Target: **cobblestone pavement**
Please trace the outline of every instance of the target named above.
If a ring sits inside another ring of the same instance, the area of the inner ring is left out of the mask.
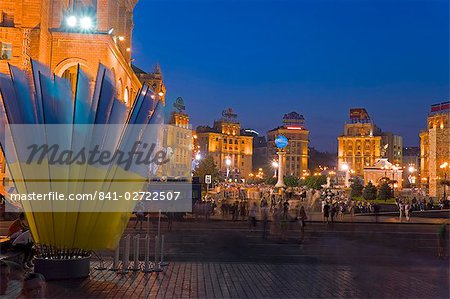
[[[170,264],[160,273],[133,272],[122,274],[107,270],[101,271],[93,269],[99,262],[92,263],[91,276],[86,280],[48,282],[48,298],[329,298],[333,297],[356,298],[412,298],[449,298],[449,260],[437,260],[437,225],[426,224],[395,224],[337,223],[333,224],[307,223],[304,242],[299,243],[299,227],[292,223],[286,241],[275,238],[262,239],[261,223],[253,231],[249,230],[247,222],[214,221],[204,222],[174,222],[173,232],[168,232],[165,221],[161,225],[166,241],[166,256]],[[153,237],[156,233],[157,224],[153,222],[141,231],[133,229],[133,222],[124,234],[134,235],[138,233],[142,236],[147,232]],[[113,252],[101,252],[107,267],[111,264]],[[143,259],[144,248],[141,243],[139,259]]]
[[[449,275],[448,260],[438,260],[435,256],[436,248],[435,225],[363,224],[336,224],[332,226],[321,224],[309,224],[304,242],[300,244],[297,240],[298,231],[292,230],[286,241],[275,239],[263,240],[260,235],[261,231],[249,231],[245,222],[211,222],[207,223],[175,223],[173,232],[163,231],[167,241],[167,257],[171,264],[158,274],[129,273],[124,275],[109,271],[92,270],[91,278],[80,282],[49,282],[50,297],[103,298],[328,298],[333,297],[362,298],[372,297],[377,298],[449,298]],[[110,264],[111,256],[104,251],[105,260]],[[137,232],[131,228],[125,232],[132,234]],[[155,224],[149,231],[155,233]]]
[[[50,283],[50,297],[105,298],[323,298],[338,297],[350,298],[383,297],[404,298],[408,297],[423,298],[447,298],[448,292],[448,286],[439,286],[438,283],[443,280],[440,273],[431,267],[427,269],[411,267],[407,269],[392,269],[391,267],[379,266],[372,267],[368,273],[350,266],[299,264],[292,265],[288,264],[220,263],[190,263],[176,262],[170,264],[162,273],[156,274],[131,273],[123,275],[108,271],[93,271],[92,277],[77,284],[73,282]],[[420,275],[427,275],[426,281]]]

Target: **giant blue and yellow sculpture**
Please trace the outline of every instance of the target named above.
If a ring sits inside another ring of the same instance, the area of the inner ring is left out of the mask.
[[[74,91],[66,79],[52,75],[46,67],[33,60],[31,77],[14,66],[10,66],[10,75],[0,75],[0,94],[2,102],[0,106],[1,133],[1,144],[17,194],[78,194],[93,194],[97,192],[114,192],[126,190],[139,190],[146,183],[149,165],[133,165],[112,161],[105,164],[69,156],[79,152],[92,150],[127,153],[144,144],[155,144],[157,137],[155,126],[163,122],[162,108],[157,96],[144,84],[130,107],[116,97],[113,73],[100,64],[93,89],[91,91],[92,81],[79,67]],[[39,255],[46,258],[69,259],[87,255],[93,250],[115,248],[127,224],[134,202],[129,200],[108,201],[108,199],[87,202],[71,200],[61,201],[43,200],[25,200],[19,202],[25,212],[34,239],[39,249]],[[71,163],[51,163],[50,151],[29,156],[33,146],[56,145],[64,149],[60,157],[73,158]]]

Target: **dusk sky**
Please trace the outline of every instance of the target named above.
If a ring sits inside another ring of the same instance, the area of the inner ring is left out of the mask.
[[[135,11],[133,45],[135,64],[149,72],[157,62],[161,65],[170,101],[179,96],[183,97],[194,128],[202,123],[210,125],[221,116],[221,111],[230,106],[235,110],[243,127],[255,129],[265,135],[266,131],[280,125],[284,114],[294,110],[303,114],[310,132],[310,145],[318,149],[336,152],[337,136],[342,133],[344,122],[349,119],[349,107],[365,107],[377,125],[385,131],[392,131],[404,136],[404,145],[419,145],[419,131],[425,127],[426,115],[431,104],[449,100],[449,5],[447,0],[373,0],[316,0],[276,1],[254,0],[166,1],[140,0]]]

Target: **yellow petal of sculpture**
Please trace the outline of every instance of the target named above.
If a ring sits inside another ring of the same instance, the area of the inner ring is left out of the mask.
[[[64,79],[51,75],[45,67],[33,61],[33,84],[29,83],[26,74],[10,65],[10,76],[0,75],[0,116],[1,124],[0,137],[2,149],[5,155],[9,172],[14,182],[15,192],[10,199],[15,204],[20,204],[25,212],[34,239],[42,255],[57,256],[61,258],[78,255],[99,249],[115,249],[128,222],[135,201],[118,198],[120,193],[143,190],[151,167],[134,162],[133,152],[146,146],[144,142],[158,144],[158,125],[162,123],[161,106],[157,96],[144,84],[130,108],[116,97],[112,72],[100,64],[94,90],[90,91],[91,79],[78,67],[76,90],[72,91],[70,85]],[[86,196],[84,199],[67,199],[69,195]],[[97,161],[92,157],[91,152],[97,153]],[[54,199],[62,196],[66,197],[65,201]],[[157,126],[150,129],[150,125]]]

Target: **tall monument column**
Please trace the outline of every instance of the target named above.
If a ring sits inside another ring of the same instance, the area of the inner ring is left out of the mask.
[[[276,187],[287,187],[284,183],[284,168],[285,160],[284,158],[286,153],[283,149],[288,145],[288,140],[284,135],[280,135],[275,139],[275,143],[278,149],[277,153],[278,155],[278,180],[275,186]]]

